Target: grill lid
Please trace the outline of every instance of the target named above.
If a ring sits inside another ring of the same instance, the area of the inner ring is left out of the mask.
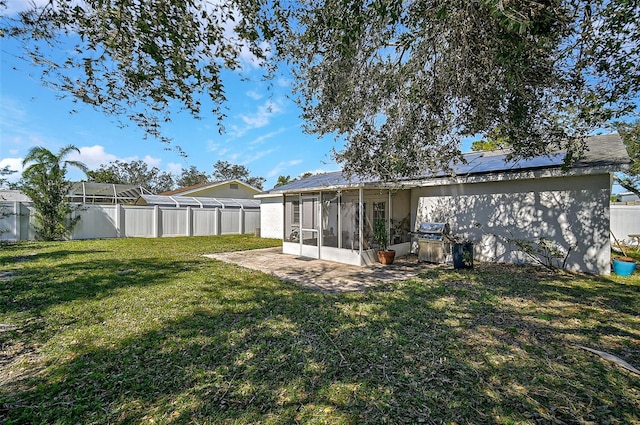
[[[419,226],[417,233],[421,234],[442,235],[447,235],[450,231],[450,227],[448,223],[423,222]]]

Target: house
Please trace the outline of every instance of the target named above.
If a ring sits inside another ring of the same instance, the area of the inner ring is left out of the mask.
[[[210,182],[204,183],[160,193],[157,195],[168,196],[175,196],[173,195],[207,198],[220,198],[243,199],[253,199],[253,197],[262,191],[250,185],[239,180],[226,180],[224,181]]]
[[[272,189],[257,196],[261,201],[261,232],[264,237],[276,236],[282,239],[284,253],[329,260],[356,265],[366,265],[374,262],[373,224],[382,220],[387,226],[392,246],[400,256],[412,251],[410,231],[415,231],[422,222],[447,222],[455,236],[473,241],[475,259],[482,261],[517,263],[531,262],[533,258],[527,251],[543,261],[553,262],[570,270],[606,275],[610,273],[610,225],[609,206],[613,173],[627,167],[630,160],[618,134],[589,137],[585,157],[567,170],[562,168],[564,155],[560,153],[523,160],[507,161],[506,150],[468,153],[464,162],[453,166],[454,175],[439,173],[435,176],[386,182],[355,177],[347,178],[340,172],[317,175]]]

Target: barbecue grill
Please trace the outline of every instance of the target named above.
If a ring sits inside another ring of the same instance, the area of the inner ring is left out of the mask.
[[[416,231],[411,233],[412,239],[411,248],[411,252],[417,254],[419,262],[443,263],[447,261],[447,257],[451,251],[450,244],[446,236],[450,233],[450,227],[448,223],[422,222]]]

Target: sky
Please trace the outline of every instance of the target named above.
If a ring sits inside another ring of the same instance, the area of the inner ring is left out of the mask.
[[[59,93],[44,87],[28,63],[18,57],[20,53],[19,44],[3,36],[0,40],[0,168],[8,165],[12,170],[21,171],[23,159],[31,147],[42,146],[54,152],[71,143],[80,149],[80,155],[70,155],[68,159],[80,160],[93,170],[104,164],[117,160],[125,161],[142,160],[152,166],[176,175],[191,165],[208,174],[212,174],[214,162],[220,160],[245,166],[253,176],[265,177],[264,190],[273,187],[281,174],[295,178],[306,172],[319,173],[341,169],[331,158],[331,149],[342,147],[331,137],[320,140],[315,136],[303,132],[300,110],[291,98],[290,81],[285,78],[277,78],[268,92],[266,82],[260,81],[261,72],[248,54],[244,59],[242,74],[250,77],[250,81],[242,81],[237,74],[227,73],[224,82],[228,100],[224,134],[219,134],[215,117],[203,110],[203,119],[197,120],[187,113],[174,114],[171,122],[163,126],[163,134],[169,137],[187,153],[186,159],[156,139],[150,137],[145,140],[144,132],[131,122],[121,129],[117,118],[108,116],[85,105],[73,102],[70,98],[60,99]],[[80,180],[86,177],[80,172],[69,169],[68,179]],[[9,181],[16,181],[21,175],[17,173],[9,177]]]

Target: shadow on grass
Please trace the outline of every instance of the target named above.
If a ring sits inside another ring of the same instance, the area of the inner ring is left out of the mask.
[[[175,277],[176,273],[189,267],[193,263],[188,261],[167,263],[166,259],[156,258],[130,260],[98,259],[59,263],[43,266],[39,264],[27,265],[15,270],[13,275],[2,284],[2,306],[5,312],[30,310],[32,313],[58,304],[75,300],[88,299],[97,299],[108,296],[112,292],[125,287],[154,285]],[[62,255],[83,254],[72,251]],[[49,258],[49,254],[43,254]]]
[[[200,299],[180,317],[163,323],[156,329],[116,341],[108,347],[71,347],[64,361],[49,365],[46,374],[14,381],[0,390],[0,413],[10,423],[46,422],[75,423],[136,423],[153,420],[158,423],[304,423],[556,423],[632,423],[639,421],[638,379],[573,348],[571,344],[609,343],[622,350],[626,345],[621,339],[608,340],[611,328],[627,328],[629,361],[640,361],[637,349],[640,337],[633,325],[638,308],[619,305],[619,300],[637,299],[637,288],[593,279],[594,289],[571,286],[571,277],[533,275],[524,269],[521,275],[499,273],[509,269],[463,273],[428,273],[421,278],[376,290],[345,294],[324,294],[284,284],[262,274],[216,263],[210,280],[202,286]],[[142,284],[133,275],[129,284]],[[166,277],[167,269],[158,272],[160,278]]]

